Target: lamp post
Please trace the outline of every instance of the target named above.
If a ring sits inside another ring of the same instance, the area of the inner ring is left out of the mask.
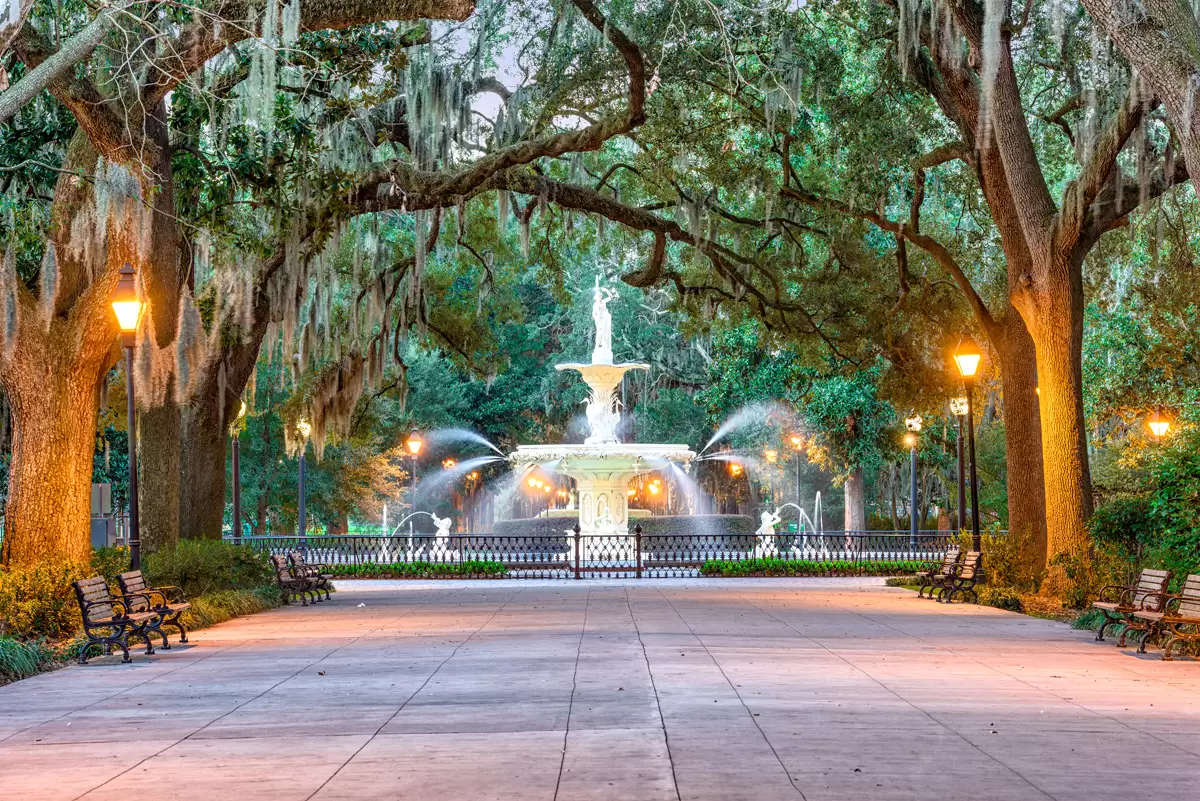
[[[796,452],[795,465],[795,477],[796,503],[798,510],[802,508],[802,491],[801,460],[804,443],[803,437],[799,434],[793,434],[789,436],[789,441],[791,445]],[[797,529],[799,530],[802,524],[798,515]]]
[[[968,410],[968,399],[964,396],[952,399],[950,405],[957,422],[957,528],[960,532],[966,529],[965,468],[963,430],[963,422]]]
[[[133,354],[136,343],[136,333],[143,308],[143,304],[138,294],[135,269],[127,262],[120,270],[118,282],[111,296],[111,304],[121,332],[121,344],[125,354],[125,368],[127,383],[128,466],[129,472],[129,527],[126,541],[130,551],[130,564],[132,569],[140,569],[140,539],[139,522],[135,392],[133,372]]]
[[[953,356],[965,385],[967,402],[966,407],[969,460],[972,544],[972,549],[978,553],[981,549],[978,506],[977,472],[976,467],[973,414],[973,383],[982,358],[982,353],[978,345],[969,334],[963,333],[954,351]]]
[[[306,519],[305,493],[306,477],[306,465],[305,458],[308,438],[311,432],[311,426],[306,419],[301,419],[296,424],[296,428],[301,438],[301,444],[298,462],[298,532],[300,540],[300,547],[303,548],[306,544],[306,534],[307,530]]]
[[[409,533],[410,545],[414,534],[414,528],[413,515],[416,510],[417,476],[417,459],[423,445],[423,440],[418,429],[414,427],[411,431],[405,443],[412,460],[411,479],[411,494],[410,529]]]
[[[770,475],[770,486],[771,504],[772,508],[777,507],[775,466],[778,458],[778,451],[771,449],[764,450],[764,456],[769,466],[768,468]]]
[[[241,504],[240,481],[240,455],[239,438],[241,423],[247,413],[247,404],[242,400],[237,416],[231,426],[232,444],[232,536],[235,544],[240,543],[241,535]]]
[[[916,544],[919,528],[918,495],[918,474],[917,453],[918,435],[922,428],[923,421],[920,415],[914,415],[905,419],[905,426],[909,433],[905,437],[906,444],[910,446],[910,548]]]

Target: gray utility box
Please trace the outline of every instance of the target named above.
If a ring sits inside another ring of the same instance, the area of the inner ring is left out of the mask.
[[[91,484],[91,509],[90,536],[93,549],[113,546],[117,539],[116,520],[112,513],[111,484],[107,482]]]

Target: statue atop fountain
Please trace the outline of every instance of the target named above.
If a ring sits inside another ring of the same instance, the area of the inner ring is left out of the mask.
[[[588,430],[583,444],[541,445],[522,445],[509,457],[514,463],[540,466],[571,477],[575,481],[581,532],[586,535],[624,536],[628,534],[627,486],[631,478],[666,466],[670,463],[687,464],[696,456],[686,445],[621,443],[619,433],[622,410],[617,391],[625,374],[632,370],[649,370],[648,364],[634,362],[614,363],[611,314],[607,305],[618,297],[616,289],[602,286],[598,277],[592,292],[591,316],[595,327],[591,362],[555,365],[558,371],[577,371],[589,388],[585,412]]]

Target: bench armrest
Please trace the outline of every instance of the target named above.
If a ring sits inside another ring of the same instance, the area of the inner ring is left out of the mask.
[[[122,618],[128,616],[128,608],[121,596],[117,596],[104,600],[86,602],[83,604],[82,615],[85,619],[89,618],[89,612],[94,607],[107,606],[112,609],[114,618]]]
[[[1129,592],[1132,588],[1128,586],[1118,585],[1109,585],[1100,589],[1098,594],[1097,601],[1106,602],[1119,602],[1122,597]]]

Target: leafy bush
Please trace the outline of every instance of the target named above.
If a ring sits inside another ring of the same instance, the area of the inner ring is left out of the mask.
[[[128,548],[122,547],[104,547],[92,551],[91,566],[94,573],[104,577],[111,585],[116,586],[117,575],[130,569],[130,557]]]
[[[1024,612],[1024,606],[1020,593],[1014,587],[998,586],[985,586],[978,589],[979,604],[986,605],[1014,612]]]
[[[31,567],[10,567],[0,571],[0,619],[5,622],[8,633],[22,637],[40,636],[55,639],[69,636],[79,629],[81,624],[77,601],[70,585],[72,581],[94,575],[90,565],[68,561],[48,561]]]
[[[191,599],[192,608],[183,615],[183,622],[190,630],[204,628],[224,622],[239,616],[252,614],[280,606],[283,601],[276,586],[265,586],[252,589],[223,590]]]
[[[54,653],[43,640],[22,641],[8,637],[0,637],[0,684],[19,680],[40,673],[54,662]]]
[[[237,545],[215,540],[180,540],[174,549],[165,549],[150,555],[142,563],[148,583],[153,586],[173,585],[180,587],[189,599],[227,590],[252,590],[274,584],[274,573],[265,554],[247,545]]]
[[[702,576],[739,577],[813,576],[879,576],[910,575],[923,568],[923,562],[911,560],[863,561],[839,560],[787,560],[775,558],[740,560],[706,560],[700,569]]]
[[[921,580],[915,575],[909,575],[893,576],[886,579],[885,585],[891,587],[909,587],[920,584]]]
[[[324,571],[337,577],[354,578],[479,578],[484,577],[497,578],[506,576],[507,570],[502,563],[493,561],[466,561],[461,563],[451,564],[422,562],[402,563],[374,563],[327,565]]]

